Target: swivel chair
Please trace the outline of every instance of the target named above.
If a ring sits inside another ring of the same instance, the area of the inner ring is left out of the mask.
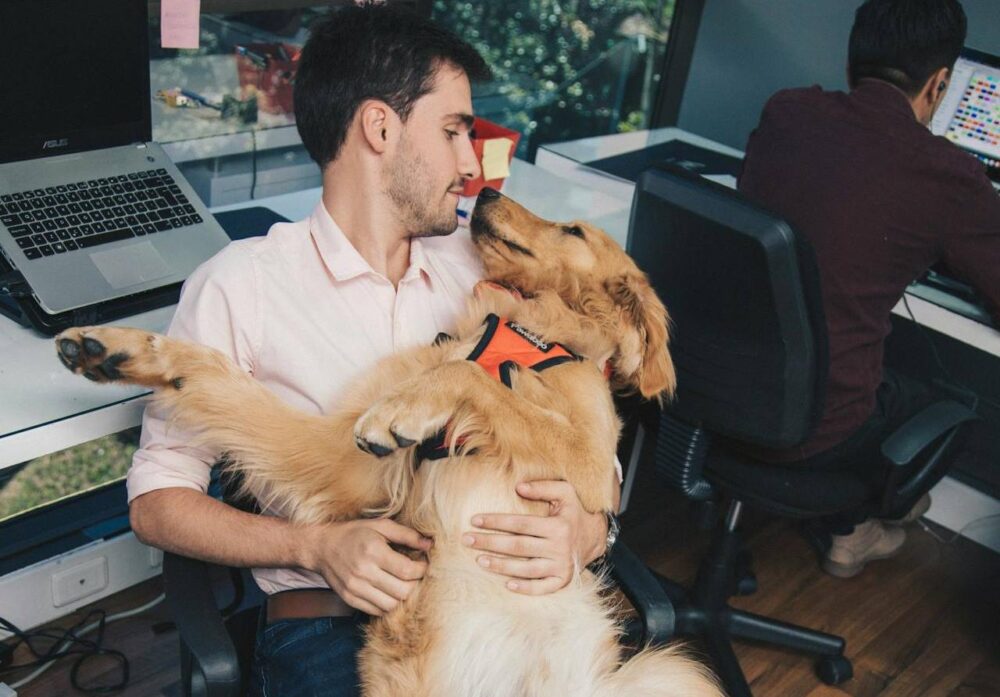
[[[752,695],[731,645],[732,638],[751,639],[817,655],[819,678],[835,685],[853,676],[844,639],[729,607],[728,598],[757,590],[738,533],[745,505],[788,518],[806,519],[861,509],[879,517],[898,518],[946,471],[944,456],[960,425],[975,418],[975,404],[947,398],[933,403],[894,432],[880,445],[885,467],[885,480],[876,486],[847,471],[822,471],[766,464],[742,453],[741,447],[789,448],[804,441],[822,415],[828,361],[826,331],[817,269],[810,245],[782,220],[752,204],[735,191],[680,170],[656,169],[643,173],[637,182],[627,248],[648,275],[672,317],[671,351],[678,376],[677,398],[661,411],[654,458],[657,475],[696,502],[728,501],[728,506],[691,590],[659,576],[660,584],[673,603],[673,632],[702,638],[730,697]]]

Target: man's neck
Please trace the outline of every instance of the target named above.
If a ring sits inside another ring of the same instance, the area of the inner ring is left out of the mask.
[[[327,211],[351,244],[375,271],[397,286],[409,266],[410,250],[410,237],[402,228],[394,213],[394,207],[385,197],[378,182],[369,181],[363,176],[357,176],[357,168],[350,167],[348,163],[330,163],[324,172],[322,201]]]

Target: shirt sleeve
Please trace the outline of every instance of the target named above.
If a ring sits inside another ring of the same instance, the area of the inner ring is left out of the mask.
[[[1000,196],[983,173],[977,170],[971,182],[965,184],[962,207],[966,215],[959,219],[959,224],[945,239],[943,250],[943,260],[956,275],[970,283],[984,297],[988,310],[1000,329],[1000,253]]]
[[[215,348],[230,357],[249,373],[253,373],[258,324],[257,317],[257,286],[252,256],[244,244],[232,244],[195,271],[184,284],[181,296],[167,335]],[[212,468],[220,453],[189,446],[191,437],[170,421],[167,414],[152,404],[145,409],[139,448],[134,455],[127,477],[128,502],[153,490],[178,487],[207,492]]]

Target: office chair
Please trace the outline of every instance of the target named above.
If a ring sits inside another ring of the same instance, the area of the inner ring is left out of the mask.
[[[780,219],[750,203],[734,191],[685,172],[656,169],[645,172],[637,182],[627,248],[635,260],[646,271],[673,319],[671,351],[678,375],[677,398],[661,411],[654,456],[656,474],[696,503],[729,502],[691,590],[658,576],[674,607],[675,633],[702,638],[730,697],[748,697],[752,695],[731,645],[731,638],[750,639],[818,655],[817,673],[826,684],[838,684],[853,676],[842,638],[729,607],[728,598],[757,590],[747,554],[739,539],[739,523],[746,505],[783,517],[807,519],[863,508],[880,518],[898,518],[946,471],[943,456],[961,424],[976,418],[975,405],[946,398],[930,405],[889,436],[880,446],[886,469],[884,484],[875,488],[850,472],[813,470],[765,464],[741,453],[741,444],[782,449],[803,442],[822,415],[828,358],[826,328],[815,261],[809,244]]]

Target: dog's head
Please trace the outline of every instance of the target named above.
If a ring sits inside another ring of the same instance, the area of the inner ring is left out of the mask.
[[[510,199],[491,189],[484,189],[478,199],[470,224],[471,233],[489,279],[511,286],[528,295],[554,291],[573,310],[596,321],[617,349],[611,359],[616,387],[636,389],[646,398],[672,395],[675,387],[675,373],[668,349],[668,314],[645,275],[615,241],[602,230],[583,222],[557,223],[541,219]]]

